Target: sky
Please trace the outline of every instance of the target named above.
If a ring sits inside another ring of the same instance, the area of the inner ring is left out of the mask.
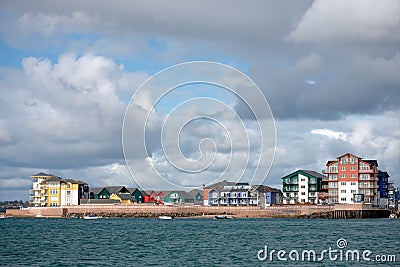
[[[400,187],[400,2],[396,0],[330,1],[220,1],[105,1],[91,0],[69,1],[6,1],[0,0],[0,200],[28,199],[32,175],[42,171],[66,178],[81,179],[93,187],[113,185],[138,186],[148,189],[164,189],[175,186],[187,188],[199,186],[224,178],[235,181],[250,179],[280,188],[282,177],[299,169],[323,171],[327,161],[349,152],[365,159],[377,159],[380,169],[389,172],[391,181]],[[197,74],[215,80],[219,84],[201,83],[178,86],[156,102],[161,93],[181,79],[197,79],[189,72],[162,82],[156,79],[167,68],[190,61],[216,62],[217,66],[228,66],[233,69],[217,71],[218,67],[202,68],[197,65]]]

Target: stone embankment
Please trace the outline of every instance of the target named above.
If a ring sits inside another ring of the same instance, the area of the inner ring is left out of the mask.
[[[216,215],[230,215],[239,218],[345,218],[369,218],[388,217],[390,213],[388,210],[375,208],[370,205],[355,204],[351,205],[320,206],[314,205],[277,205],[260,209],[260,207],[207,206],[179,205],[170,206],[156,205],[147,205],[143,204],[137,205],[96,205],[93,204],[89,205],[54,207],[32,208],[17,210],[7,210],[7,216],[20,217],[36,217],[38,214],[42,217],[56,218],[76,216],[81,216],[84,214],[94,214],[104,217],[121,217],[144,218],[155,218],[162,215],[166,215],[176,217],[208,217]]]

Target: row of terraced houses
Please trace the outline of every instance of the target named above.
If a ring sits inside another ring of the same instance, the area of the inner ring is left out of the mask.
[[[264,185],[251,185],[247,183],[230,182],[225,180],[205,187],[201,190],[195,189],[188,192],[180,190],[160,191],[144,190],[122,186],[112,186],[89,188],[88,184],[80,180],[64,179],[51,174],[39,173],[31,176],[33,182],[30,194],[30,200],[31,206],[41,207],[46,206],[62,206],[86,204],[159,204],[167,205],[184,204],[218,206],[258,206],[262,208],[277,204],[303,204],[368,203],[396,209],[398,201],[398,192],[388,180],[389,176],[387,172],[379,170],[377,160],[366,160],[352,154],[347,153],[334,160],[327,161],[326,170],[321,173],[310,170],[298,170],[282,177],[282,190]]]

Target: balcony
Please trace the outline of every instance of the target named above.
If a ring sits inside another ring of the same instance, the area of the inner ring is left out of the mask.
[[[298,187],[297,186],[293,186],[289,187],[290,186],[286,186],[282,189],[285,189],[282,191],[287,192],[294,192],[298,191]]]
[[[298,179],[294,179],[292,180],[286,179],[288,180],[284,180],[283,183],[285,185],[293,185],[298,184]]]
[[[369,169],[367,170],[359,169],[359,173],[377,173],[377,171]]]

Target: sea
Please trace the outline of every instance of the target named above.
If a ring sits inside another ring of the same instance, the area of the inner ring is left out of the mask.
[[[394,219],[335,220],[331,219],[238,219],[216,220],[209,218],[178,218],[171,220],[164,220],[145,218],[122,218],[90,220],[77,219],[19,218],[0,219],[0,266],[377,266],[400,266],[400,220]]]

